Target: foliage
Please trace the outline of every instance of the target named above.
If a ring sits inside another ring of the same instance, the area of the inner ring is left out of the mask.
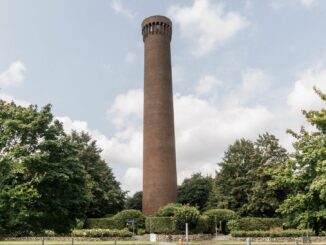
[[[205,215],[200,215],[197,222],[196,226],[194,230],[195,233],[202,234],[206,234],[211,233],[211,231],[209,225],[209,217]]]
[[[47,229],[60,233],[67,233],[75,226],[78,218],[83,218],[88,205],[89,199],[86,186],[86,173],[83,166],[78,162],[78,149],[75,143],[65,134],[61,123],[53,118],[50,104],[39,110],[36,106],[22,107],[15,104],[0,101],[0,228],[0,234],[9,234],[15,236],[27,235],[31,233],[40,233]]]
[[[132,237],[132,233],[126,229],[119,230],[115,229],[83,229],[81,230],[73,230],[72,235],[75,237]]]
[[[211,233],[215,233],[216,232],[215,228],[218,228],[220,232],[224,233],[224,234],[228,233],[227,223],[230,219],[231,220],[238,218],[237,214],[234,211],[226,209],[210,209],[212,210],[208,210],[202,214],[206,215],[208,218],[208,223],[209,229]]]
[[[134,209],[142,211],[142,197],[143,193],[142,191],[138,191],[140,192],[136,192],[132,197],[127,197],[126,203],[125,204],[125,208],[128,209]]]
[[[260,231],[262,230],[254,231],[232,231],[231,233],[232,237],[296,237],[309,236],[313,236],[314,234],[314,232],[310,230],[292,230],[288,229],[290,230],[276,230]]]
[[[110,218],[97,218],[87,219],[85,223],[85,228],[89,228],[92,229],[96,228],[107,229],[122,229],[127,227],[127,223],[132,220],[134,220],[136,230],[139,228],[145,228],[145,218],[142,213],[138,210],[124,210]],[[132,229],[130,226],[130,230]]]
[[[200,215],[200,213],[197,208],[189,206],[190,205],[183,205],[183,206],[177,209],[174,215],[174,219],[177,231],[178,230],[184,230],[185,224],[186,223],[188,223],[189,230],[193,229],[196,227],[197,221]]]
[[[205,177],[200,174],[202,173],[195,173],[189,178],[184,179],[183,183],[178,188],[178,202],[184,204],[188,204],[192,206],[196,206],[201,210],[203,210],[208,200],[209,194],[211,192],[212,188],[212,179],[209,175]]]
[[[272,134],[264,133],[254,142],[245,139],[237,140],[234,144],[229,146],[221,163],[219,163],[221,168],[214,181],[213,188],[208,203],[208,207],[213,208],[224,208],[233,210],[244,216],[259,216],[272,217],[276,215],[275,211],[286,196],[288,191],[287,188],[276,186],[271,186],[268,184],[272,177],[272,170],[278,167],[284,167],[288,158],[286,150],[279,145],[278,140]]]
[[[146,220],[146,232],[150,233],[165,234],[171,234],[175,233],[176,228],[175,227],[175,223],[173,218],[169,217],[147,217]]]
[[[249,217],[245,217],[247,218],[242,218],[234,220],[230,220],[227,224],[228,228],[232,231],[238,230],[247,231],[251,231],[264,230],[264,231],[276,228],[280,228],[283,227],[283,220],[279,218],[265,218]]]
[[[156,214],[156,216],[161,217],[173,217],[178,209],[182,207],[182,204],[176,203],[170,203],[165,206],[161,207]]]
[[[289,219],[291,225],[297,225],[301,228],[312,228],[315,232],[317,236],[321,230],[326,229],[326,143],[326,107],[318,111],[302,111],[309,122],[316,127],[316,132],[308,132],[303,126],[300,132],[296,133],[290,130],[288,132],[297,140],[293,145],[295,150],[287,164],[286,168],[278,168],[274,173],[274,178],[273,185],[291,189],[292,191],[287,197],[280,207],[278,211]],[[323,101],[326,102],[326,95],[319,90],[315,89]]]
[[[125,192],[121,191],[120,183],[116,181],[111,169],[104,160],[102,160],[100,155],[101,151],[96,144],[96,141],[91,139],[90,135],[84,132],[78,133],[74,131],[72,134],[72,138],[79,148],[78,158],[80,163],[83,164],[88,175],[88,185],[91,196],[91,201],[86,214],[89,218],[103,217],[106,214],[114,214],[122,210],[124,206]]]
[[[126,227],[125,225],[122,227],[118,226],[118,225],[114,219],[113,217],[111,218],[89,218],[85,221],[84,228],[95,229],[121,229]]]

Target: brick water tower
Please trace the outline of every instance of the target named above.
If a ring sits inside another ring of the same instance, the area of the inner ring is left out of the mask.
[[[143,213],[146,215],[152,215],[161,207],[169,203],[177,202],[177,186],[176,163],[174,121],[173,98],[170,43],[172,35],[172,22],[167,17],[161,16],[152,16],[145,19],[142,23],[142,32],[145,49],[144,50],[144,104],[143,167]]]

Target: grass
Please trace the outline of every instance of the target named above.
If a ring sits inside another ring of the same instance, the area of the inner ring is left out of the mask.
[[[123,245],[148,245],[153,244],[148,241],[115,241],[117,242],[110,240],[112,241],[91,241],[93,240],[85,241],[78,241],[74,240],[74,245]],[[29,240],[9,241],[0,241],[0,245],[42,245],[42,240],[41,238],[38,240]],[[73,241],[69,240],[44,240],[44,245],[71,245]]]

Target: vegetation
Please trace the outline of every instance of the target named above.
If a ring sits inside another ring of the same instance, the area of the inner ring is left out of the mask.
[[[212,209],[202,213],[209,218],[207,220],[210,233],[213,233],[217,231],[214,229],[218,228],[219,232],[222,232],[223,234],[227,234],[229,230],[229,228],[227,226],[228,221],[234,220],[238,218],[237,214],[234,211],[225,209]]]
[[[78,154],[78,160],[84,167],[87,173],[87,181],[90,194],[90,201],[89,206],[86,212],[86,216],[90,218],[101,217],[107,214],[114,214],[122,210],[124,206],[125,196],[125,192],[121,191],[120,183],[116,181],[111,169],[104,160],[102,160],[100,155],[101,151],[97,146],[95,140],[92,140],[89,134],[83,132],[81,133],[73,132],[71,136],[74,143],[76,143],[79,149]]]
[[[10,234],[14,236],[28,235],[32,232],[39,233],[46,229],[53,230],[58,233],[66,233],[76,226],[77,218],[84,218],[89,202],[89,196],[86,179],[86,172],[78,159],[78,146],[64,133],[61,123],[53,119],[50,104],[40,110],[35,106],[23,107],[0,101],[0,234]]]
[[[290,225],[302,228],[312,228],[318,236],[321,230],[326,230],[326,140],[326,108],[319,111],[302,111],[307,119],[317,130],[311,133],[302,127],[300,132],[296,133],[290,130],[288,131],[297,140],[294,144],[295,151],[292,155],[285,168],[279,168],[275,171],[273,184],[279,187],[291,189],[291,193],[287,196],[285,200],[281,205],[278,211],[283,215],[289,219]],[[326,103],[326,95],[315,89],[320,98]]]
[[[132,197],[127,197],[125,205],[126,210],[127,209],[133,209],[142,211],[142,197],[143,193],[142,191],[138,191],[140,192],[136,192]]]
[[[234,237],[296,237],[309,236],[313,236],[314,234],[315,233],[311,230],[292,230],[288,229],[290,230],[280,230],[256,231],[232,231],[231,234]]]
[[[81,230],[73,230],[72,235],[75,237],[132,237],[132,232],[131,232],[126,229],[119,230],[115,229],[85,229]]]
[[[202,176],[201,173],[195,173],[189,178],[184,179],[183,183],[178,188],[178,202],[182,204],[188,204],[192,206],[196,206],[200,209],[198,210],[203,210],[208,200],[210,192],[211,192],[212,188],[212,184],[213,180],[210,176],[205,176],[207,177]]]
[[[230,230],[233,231],[240,231],[238,230],[247,231],[253,231],[262,230],[266,231],[277,228],[282,228],[283,226],[283,220],[279,218],[262,218],[248,217],[246,218],[242,218],[238,219],[230,220],[227,225]]]

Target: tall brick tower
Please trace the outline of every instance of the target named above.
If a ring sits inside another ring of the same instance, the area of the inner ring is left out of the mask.
[[[167,17],[161,16],[152,16],[145,19],[142,23],[142,34],[145,47],[144,56],[144,114],[143,159],[143,213],[146,215],[153,215],[158,209],[166,204],[177,201],[177,188],[176,165],[174,122],[173,101],[170,44],[172,33],[172,23]]]

